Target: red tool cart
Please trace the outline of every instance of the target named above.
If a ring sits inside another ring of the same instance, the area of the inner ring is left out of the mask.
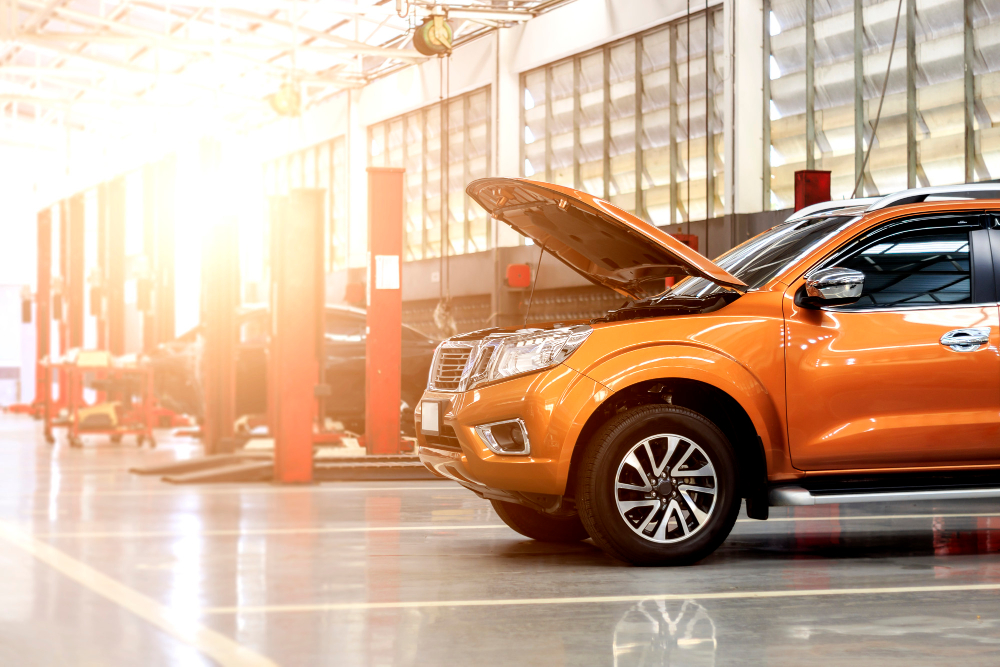
[[[56,415],[50,410],[46,412],[45,433],[51,433],[52,427],[66,427],[67,441],[71,447],[82,447],[81,436],[93,434],[108,435],[112,442],[120,442],[124,435],[135,435],[138,446],[148,442],[151,447],[157,446],[152,429],[157,418],[153,390],[153,374],[151,369],[134,357],[112,358],[107,351],[72,350],[64,360],[48,367],[65,371],[66,385],[65,410]],[[94,389],[103,397],[102,401],[89,404],[83,399],[83,389]]]

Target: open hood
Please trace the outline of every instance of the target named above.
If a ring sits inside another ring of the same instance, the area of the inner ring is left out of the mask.
[[[465,191],[495,219],[505,223],[596,284],[610,288],[633,300],[640,300],[664,293],[666,277],[698,276],[725,287],[744,291],[747,287],[743,282],[668,234],[605,201],[571,188],[519,178],[486,178],[473,181]]]

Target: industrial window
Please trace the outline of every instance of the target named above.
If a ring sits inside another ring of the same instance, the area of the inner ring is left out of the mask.
[[[722,212],[723,177],[722,98],[722,8],[713,9],[526,73],[522,74],[522,174],[526,177],[569,186],[603,198],[658,225],[711,218]]]
[[[1000,26],[986,3],[957,0],[904,0],[896,44],[877,136],[872,133],[892,41],[898,0],[856,2],[817,0],[765,0],[765,142],[765,207],[775,210],[793,206],[795,170],[820,169],[832,171],[831,194],[834,199],[852,196],[866,148],[871,141],[874,145],[857,196],[883,195],[910,187],[961,183],[1000,178]]]
[[[486,87],[368,127],[369,164],[373,167],[404,167],[404,251],[406,260],[440,257],[442,253],[442,236],[448,239],[447,254],[454,255],[485,250],[490,247],[490,221],[486,213],[464,193],[469,181],[488,176],[490,161],[490,91]]]
[[[328,271],[347,267],[349,258],[348,175],[346,144],[344,137],[338,137],[329,141],[266,162],[264,166],[264,184],[266,196],[286,195],[291,188],[320,188],[326,191],[325,224],[327,241],[326,266]]]

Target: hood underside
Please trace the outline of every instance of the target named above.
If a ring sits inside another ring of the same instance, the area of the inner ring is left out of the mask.
[[[657,296],[666,290],[664,278],[698,276],[725,287],[742,291],[747,288],[744,283],[670,235],[605,201],[571,188],[516,178],[487,178],[474,181],[467,187],[467,194],[496,219],[508,225],[593,282],[611,289],[635,301]]]

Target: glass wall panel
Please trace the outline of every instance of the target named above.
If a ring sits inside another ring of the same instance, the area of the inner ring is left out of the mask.
[[[573,187],[574,181],[574,65],[571,60],[553,67],[549,72],[549,114],[547,139],[548,147],[547,156],[548,160],[546,181]]]
[[[636,66],[635,58],[636,44],[634,40],[618,44],[610,48],[609,75],[609,104],[610,126],[608,153],[610,160],[610,179],[608,195],[612,203],[625,210],[635,212],[636,173],[635,168],[636,142]]]
[[[974,95],[973,108],[975,153],[974,174],[975,180],[989,180],[1000,178],[1000,13],[994,8],[988,11],[985,4],[974,3],[972,16],[973,22],[973,49]]]
[[[579,57],[578,97],[579,113],[578,129],[580,185],[582,190],[597,196],[605,196],[604,179],[604,157],[605,153],[604,134],[605,112],[604,61],[604,50]]]
[[[769,164],[770,209],[791,207],[794,199],[794,172],[808,167],[807,113],[813,112],[816,132],[812,142],[814,168],[832,171],[831,195],[835,199],[850,197],[857,181],[856,166],[871,142],[871,154],[857,196],[883,195],[911,187],[947,185],[994,178],[998,175],[1000,139],[992,127],[999,119],[994,79],[1000,69],[999,13],[986,9],[987,4],[960,0],[915,0],[912,33],[916,47],[912,59],[907,55],[907,0],[903,7],[877,133],[873,130],[889,61],[898,0],[864,0],[861,9],[860,55],[862,66],[861,147],[855,145],[856,128],[855,15],[854,0],[770,0],[769,32],[770,142],[765,157]],[[807,1],[814,4],[813,108],[807,110],[807,37],[805,23]],[[973,95],[967,100],[965,80],[966,8],[971,11]],[[971,154],[966,155],[966,111],[968,107],[974,140]],[[908,82],[912,80],[914,105],[911,119],[907,96]],[[908,120],[913,127],[912,140],[908,130]],[[909,73],[908,60],[916,64]]]
[[[336,269],[348,266],[349,256],[349,173],[346,141],[344,137],[338,137],[332,142],[331,151],[332,189],[332,205],[330,222],[332,227],[332,231],[330,239],[331,247],[331,268]]]
[[[465,106],[465,160],[464,167],[466,175],[465,185],[474,180],[486,177],[490,174],[489,94],[484,89],[466,97]],[[468,232],[467,252],[483,251],[490,247],[490,219],[486,212],[468,197],[463,195],[462,199]]]
[[[327,271],[347,267],[349,253],[348,186],[348,172],[345,137],[337,138],[267,162],[263,166],[264,191],[266,196],[287,195],[290,189],[303,187],[324,189],[325,193],[326,266]],[[383,142],[379,141],[380,151]]]
[[[481,89],[369,127],[369,165],[404,167],[404,259],[409,260],[440,257],[444,247],[450,255],[488,249],[489,245],[489,227],[486,213],[464,193],[469,181],[488,176],[490,157],[489,90]],[[544,137],[544,120],[539,135]]]
[[[619,207],[662,225],[721,214],[724,169],[722,135],[723,49],[721,7],[715,8],[652,30],[523,74],[522,79],[524,176],[574,187],[607,199]]]

